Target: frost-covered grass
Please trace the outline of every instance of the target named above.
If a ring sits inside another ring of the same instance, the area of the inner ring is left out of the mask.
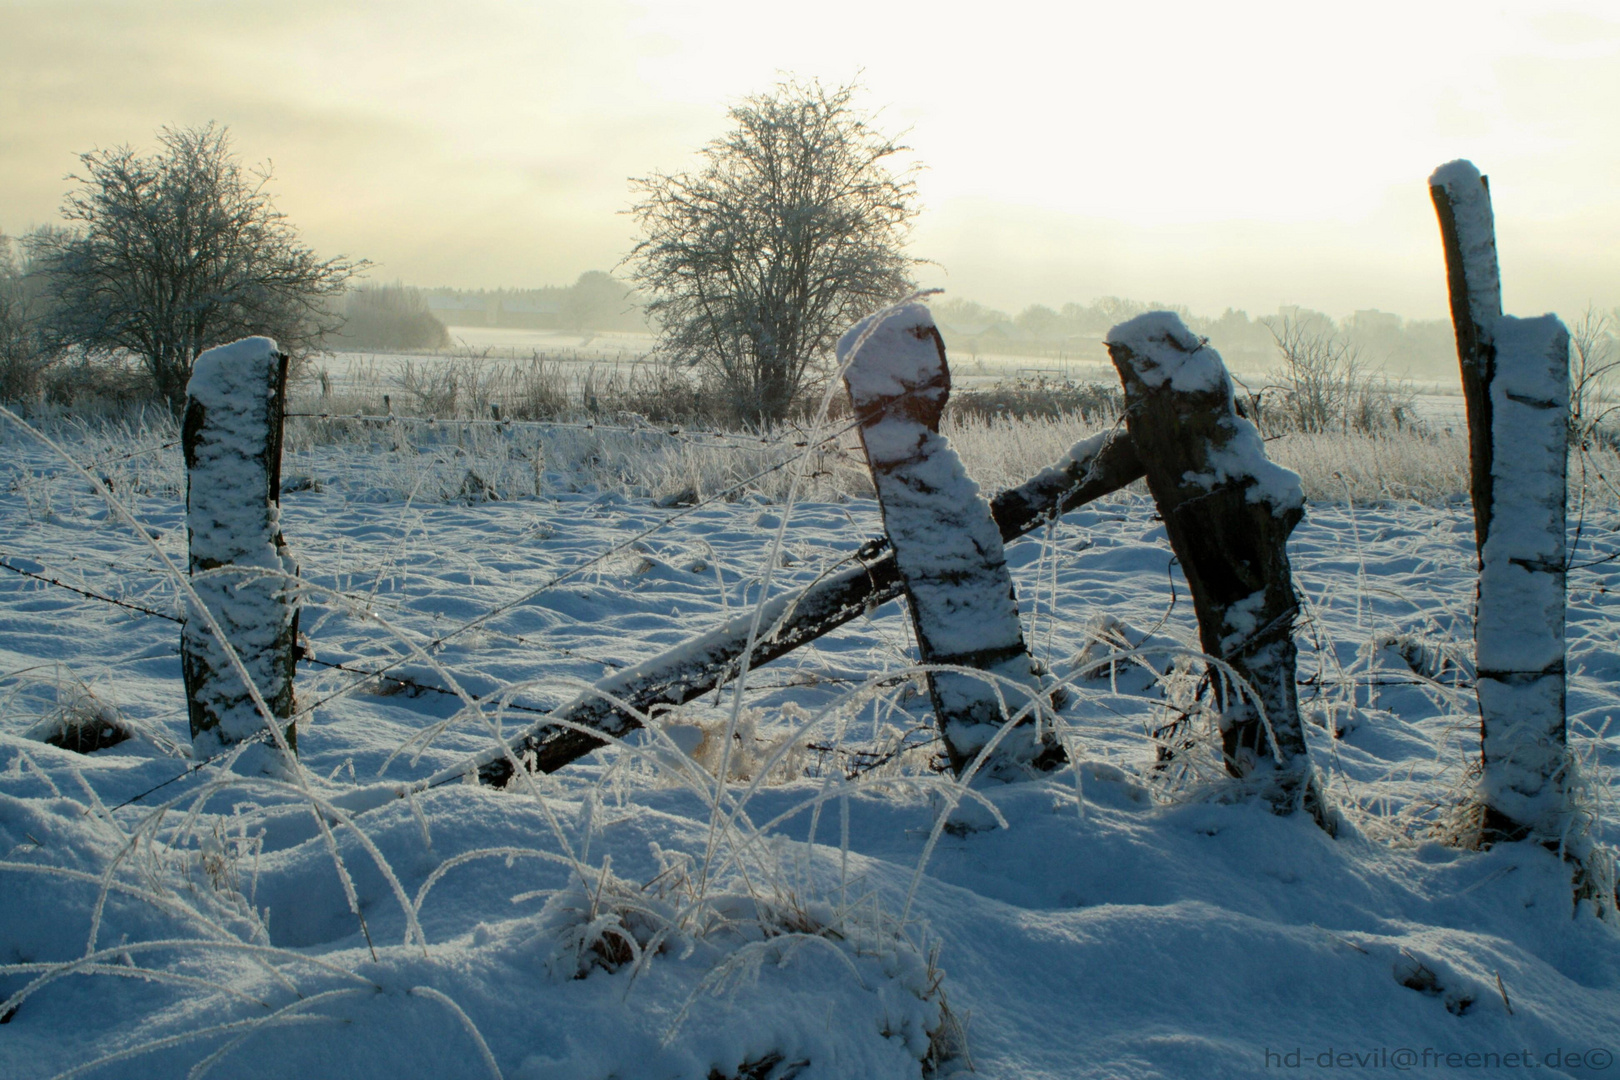
[[[1450,845],[1478,749],[1471,688],[1472,516],[1442,481],[1390,481],[1413,446],[1327,447],[1291,552],[1303,606],[1300,679],[1313,755],[1347,824],[1340,837],[1228,800],[1200,704],[1190,603],[1148,499],[1125,491],[1007,548],[1028,643],[1073,692],[1060,732],[1080,765],[1049,780],[991,791],[1006,828],[962,836],[940,831],[956,789],[941,775],[905,619],[893,604],[666,717],[652,734],[506,793],[452,783],[357,814],[357,790],[422,778],[465,759],[604,674],[663,652],[773,591],[805,585],[879,528],[853,462],[829,448],[798,461],[800,437],[738,450],[650,432],[443,426],[393,449],[394,428],[354,423],[292,430],[282,522],[309,587],[302,624],[314,661],[299,666],[301,776],[273,780],[187,760],[176,625],[0,570],[0,991],[17,1009],[0,1031],[0,1075],[698,1078],[801,1071],[801,1077],[920,1076],[927,1062],[995,1077],[1262,1076],[1270,1052],[1620,1050],[1620,948],[1612,925],[1571,904],[1567,873],[1550,852],[1510,845],[1482,855]],[[158,554],[183,555],[183,479],[169,426],[54,427],[144,531],[137,535],[88,485],[9,426],[0,445],[0,549],[9,565],[164,613],[179,606]],[[1606,502],[1587,513],[1570,580],[1570,722],[1597,840],[1614,844],[1617,686],[1614,510]],[[949,433],[973,476],[991,491],[1049,464],[1082,432],[1057,423],[959,425]],[[141,735],[86,757],[38,741],[49,718],[106,714]],[[703,499],[781,461],[777,472],[647,532],[684,508],[653,503],[686,482]],[[462,493],[469,470],[502,498]],[[1277,461],[1308,444],[1276,441]]]
[[[576,392],[543,379],[538,388],[510,363],[484,377],[470,360],[447,361],[464,369],[456,404],[428,425],[423,401],[403,388],[412,379],[431,384],[426,375],[406,376],[406,358],[361,359],[332,395],[323,398],[316,382],[306,382],[293,396],[292,412],[325,413],[333,419],[302,417],[289,421],[286,472],[292,484],[311,481],[315,461],[326,480],[391,499],[461,500],[479,495],[479,483],[466,486],[469,471],[502,497],[532,496],[549,471],[559,485],[591,485],[635,498],[677,498],[689,492],[700,498],[740,485],[775,499],[784,498],[795,472],[777,466],[808,442],[808,427],[793,427],[764,435],[650,421],[620,410],[594,416],[575,412],[556,422],[493,424],[489,403],[504,399],[509,420],[515,395]],[[1441,507],[1467,498],[1467,430],[1445,410],[1448,421],[1383,433],[1288,433],[1267,441],[1270,458],[1300,474],[1306,497],[1312,503],[1414,502]],[[986,491],[1020,483],[1088,435],[1119,420],[1103,415],[1016,419],[947,414],[943,430]],[[97,420],[54,419],[45,425],[105,465],[113,479],[177,490],[184,484],[176,428],[162,413],[145,409]],[[819,446],[799,484],[798,497],[818,500],[870,496],[871,486],[853,429]],[[1595,440],[1570,458],[1570,513],[1620,506],[1620,451]],[[166,450],[127,461],[116,460],[135,447],[168,445]],[[390,392],[395,420],[355,420],[354,415],[384,416],[383,394]],[[829,435],[848,425],[847,420],[832,424]]]

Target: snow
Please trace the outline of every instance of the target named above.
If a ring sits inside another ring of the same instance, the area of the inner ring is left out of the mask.
[[[840,337],[836,350],[843,376],[856,400],[875,401],[894,397],[937,379],[941,373],[940,348],[930,332],[935,328],[932,316],[926,304],[913,302],[886,309],[860,321]]]
[[[259,336],[207,350],[196,360],[187,395],[204,413],[190,468],[186,523],[194,590],[237,650],[241,664],[268,703],[287,695],[283,653],[293,614],[283,573],[291,570],[280,547],[279,510],[272,501],[272,464],[267,458],[267,433],[279,359],[275,342]],[[186,636],[186,649],[198,671],[210,673],[198,681],[202,710],[218,725],[198,734],[196,748],[202,757],[263,732],[266,721],[212,629],[194,611]]]
[[[1438,167],[1430,177],[1430,187],[1445,190],[1456,227],[1458,244],[1466,272],[1465,277],[1469,308],[1474,325],[1488,335],[1492,324],[1501,314],[1501,292],[1493,216],[1489,193],[1482,175],[1470,161],[1459,159]]]
[[[1347,824],[1335,840],[1307,821],[1221,800],[1222,771],[1166,776],[1145,730],[1166,722],[1198,675],[1176,664],[1197,639],[1187,594],[1149,499],[1122,492],[1004,549],[1031,649],[1076,691],[1064,715],[1080,767],[1046,780],[987,789],[1008,829],[936,835],[951,790],[917,749],[851,783],[839,765],[926,737],[931,721],[904,612],[894,603],[751,675],[737,777],[723,789],[679,753],[726,729],[730,697],[710,695],[665,719],[672,738],[655,754],[603,753],[511,793],[452,783],[338,821],[330,849],[293,784],[184,760],[161,748],[187,739],[174,625],[8,573],[0,581],[0,996],[92,951],[89,965],[38,986],[0,1029],[0,1076],[42,1080],[126,1052],[82,1076],[170,1080],[222,1050],[208,1077],[702,1079],[778,1053],[813,1077],[917,1077],[920,1038],[949,1006],[979,1076],[1044,1079],[1287,1075],[1324,1054],[1414,1054],[1401,1069],[1353,1065],[1334,1074],[1606,1076],[1620,1044],[1620,941],[1589,905],[1571,908],[1567,867],[1531,843],[1469,853],[1431,838],[1469,791],[1468,756],[1479,748],[1468,662],[1475,556],[1469,507],[1314,505],[1289,542],[1302,605],[1300,688],[1312,753]],[[326,701],[351,675],[300,665],[301,757],[314,795],[331,803],[374,784],[415,782],[462,762],[533,718],[497,702],[544,708],[752,610],[769,546],[753,499],[707,504],[618,557],[416,657],[409,652],[668,516],[649,502],[547,475],[544,495],[477,504],[398,497],[320,448],[288,463],[320,483],[284,495],[282,523],[310,590],[302,623],[317,656],[439,685],[447,672],[480,701],[369,683]],[[149,547],[46,455],[8,429],[0,446],[0,547],[9,562],[173,615],[182,608]],[[1569,572],[1570,729],[1604,842],[1614,843],[1617,563]],[[773,568],[781,589],[803,587],[880,528],[875,500],[782,505],[794,565]],[[159,734],[83,757],[26,738],[37,714],[79,686],[134,727]],[[116,495],[175,557],[186,548],[183,495],[137,471],[108,468]],[[1579,563],[1614,553],[1613,519],[1588,520]],[[597,964],[622,929],[648,958],[610,971]],[[1461,660],[1416,675],[1401,652]],[[334,849],[356,892],[365,928],[350,910]],[[1580,1065],[1541,1065],[1552,1052],[1588,1055]],[[1495,1054],[1502,1067],[1464,1067],[1467,1054]],[[1125,644],[1090,648],[1105,625]],[[1528,1050],[1536,1070],[1504,1063]]]
[[[1564,799],[1557,783],[1548,782],[1564,768],[1558,735],[1564,727],[1564,677],[1560,670],[1565,649],[1566,457],[1568,410],[1568,334],[1555,315],[1531,319],[1502,316],[1495,321],[1496,373],[1489,386],[1492,412],[1492,514],[1489,534],[1481,552],[1476,658],[1481,672],[1480,691],[1493,722],[1486,727],[1486,749],[1503,766],[1485,774],[1486,800],[1518,822],[1535,826],[1540,836],[1560,837]]]
[[[1185,474],[1182,482],[1212,490],[1231,484],[1244,485],[1248,502],[1264,502],[1281,512],[1302,507],[1305,499],[1298,474],[1269,461],[1263,440],[1253,423],[1234,414],[1232,381],[1218,352],[1187,329],[1178,316],[1171,312],[1150,312],[1111,328],[1105,343],[1128,348],[1137,377],[1149,388],[1167,387],[1180,393],[1216,393],[1225,397],[1225,413],[1212,440],[1207,459],[1209,472]]]
[[[1178,316],[1171,312],[1158,311],[1143,314],[1111,328],[1104,340],[1104,345],[1124,345],[1139,357],[1138,374],[1147,387],[1157,388],[1168,383],[1173,390],[1180,392],[1217,391],[1225,384],[1230,395],[1229,379],[1218,354],[1186,327]]]
[[[939,707],[947,715],[946,738],[964,763],[972,760],[995,736],[1006,714],[1023,708],[1039,685],[1024,641],[1000,535],[988,505],[947,439],[935,431],[949,376],[931,315],[923,304],[912,304],[865,319],[840,339],[839,361],[856,415],[877,417],[859,428],[880,501],[885,531],[893,545],[927,663],[983,669],[1003,682],[964,672],[936,671],[929,678]],[[1040,751],[1035,737],[1008,736],[1001,746],[999,760],[1027,760]],[[921,410],[932,422],[918,418],[917,396],[929,400]]]

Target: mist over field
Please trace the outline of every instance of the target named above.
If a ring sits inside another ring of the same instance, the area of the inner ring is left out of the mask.
[[[1257,1076],[1612,1077],[1620,1040],[1620,18],[1612,0],[923,4],[861,0],[774,7],[754,0],[0,0],[0,1079],[117,1080],[1188,1080]]]
[[[1341,318],[1289,304],[1256,315],[1232,307],[1214,316],[1191,312],[1182,304],[1104,296],[1088,303],[1030,304],[1013,312],[946,295],[934,298],[933,307],[947,347],[964,372],[1005,367],[1060,371],[1079,365],[1107,365],[1103,336],[1114,323],[1147,310],[1176,310],[1242,371],[1264,372],[1278,361],[1276,336],[1267,327],[1293,320],[1339,336],[1356,349],[1366,367],[1400,378],[1445,381],[1455,377],[1455,345],[1450,320],[1413,320],[1378,310],[1359,310]],[[574,285],[534,289],[461,290],[445,288],[416,288],[422,303],[459,341],[500,342],[508,348],[518,347],[521,333],[502,335],[491,331],[544,331],[651,335],[655,329],[647,320],[631,286],[596,271]],[[378,345],[336,337],[335,347],[366,348]]]
[[[790,72],[865,85],[861,101],[912,149],[923,211],[910,242],[925,286],[1008,312],[1116,296],[1178,304],[1207,319],[1234,307],[1256,318],[1292,304],[1341,318],[1374,308],[1420,322],[1446,318],[1444,272],[1423,178],[1442,160],[1475,159],[1494,181],[1510,309],[1565,317],[1620,304],[1620,212],[1612,122],[1620,106],[1620,23],[1607,2],[1369,4],[1349,13],[1279,4],[1004,5],[991,16],[838,0],[807,20],[726,0],[517,5],[477,0],[451,14],[424,0],[395,3],[385,26],[363,5],[340,3],[125,4],[116,0],[5,0],[0,5],[0,228],[14,236],[53,223],[77,155],[94,147],[149,146],[159,125],[228,124],[247,160],[274,162],[278,203],[317,250],[373,259],[376,279],[473,290],[569,285],[587,270],[614,271],[634,238],[626,178],[689,167],[694,150],[721,132],[724,106]],[[274,68],[274,79],[247,74],[260,61]]]

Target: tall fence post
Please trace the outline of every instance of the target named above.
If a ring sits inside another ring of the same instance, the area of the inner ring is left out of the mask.
[[[1040,694],[1040,681],[1024,640],[1000,534],[989,506],[938,429],[951,384],[944,346],[927,306],[915,303],[865,319],[840,338],[838,353],[889,537],[907,597],[923,664],[956,665],[996,675],[995,681],[963,672],[931,671],[926,678],[952,770],[961,775],[1011,716]],[[1006,780],[1062,761],[1061,747],[1037,736],[1037,725],[1026,720],[1005,736],[981,769]]]
[[[1482,748],[1482,845],[1533,837],[1554,844],[1563,838],[1568,766],[1565,702],[1566,485],[1569,399],[1567,330],[1555,316],[1521,320],[1503,315],[1492,209],[1487,181],[1470,162],[1458,160],[1438,168],[1429,180],[1446,256],[1450,299],[1469,426],[1472,497],[1479,564],[1475,633]]]
[[[205,351],[194,364],[182,429],[182,446],[187,472],[187,527],[191,584],[251,677],[274,719],[288,721],[293,712],[297,607],[285,576],[295,570],[279,529],[279,500],[287,359],[268,338],[252,337]],[[221,643],[199,612],[192,608],[182,629],[182,665],[194,751],[201,758],[264,732],[266,721]],[[295,728],[289,722],[284,729],[288,745],[295,745]]]
[[[1250,687],[1264,709],[1263,715],[1249,694],[1212,670],[1220,712],[1225,766],[1234,777],[1251,776],[1266,785],[1265,795],[1278,813],[1289,813],[1302,804],[1323,827],[1333,827],[1312,772],[1297,703],[1294,620],[1298,613],[1286,550],[1287,538],[1304,513],[1299,476],[1269,461],[1256,427],[1236,415],[1231,380],[1218,353],[1190,332],[1173,312],[1153,312],[1114,327],[1104,340],[1124,386],[1127,427],[1192,595],[1203,652],[1226,663]]]

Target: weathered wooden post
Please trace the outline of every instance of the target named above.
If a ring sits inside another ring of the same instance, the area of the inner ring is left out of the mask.
[[[1105,340],[1124,387],[1127,427],[1192,594],[1203,651],[1227,664],[1252,688],[1253,696],[1211,671],[1220,710],[1225,766],[1234,777],[1254,777],[1277,813],[1290,813],[1302,804],[1324,828],[1332,825],[1312,772],[1297,704],[1294,620],[1298,612],[1286,550],[1287,538],[1304,513],[1299,476],[1267,460],[1258,429],[1235,413],[1232,383],[1220,356],[1170,312],[1153,312],[1114,327]]]
[[[287,721],[293,711],[297,607],[285,576],[295,570],[279,526],[280,473],[287,359],[268,338],[254,337],[204,351],[193,366],[182,430],[182,447],[187,470],[187,527],[192,587],[222,629],[276,720]],[[266,721],[206,620],[193,608],[182,629],[182,664],[194,750],[200,758],[264,732]],[[295,743],[295,729],[289,722],[284,729],[289,746]]]
[[[1475,628],[1482,752],[1482,845],[1531,837],[1550,843],[1563,841],[1568,764],[1565,703],[1566,480],[1568,425],[1568,332],[1555,316],[1521,319],[1503,316],[1492,210],[1487,181],[1470,162],[1457,160],[1441,167],[1429,179],[1445,250],[1450,298],[1470,433],[1471,489],[1480,566]]]
[[[1040,680],[1024,640],[1001,538],[989,506],[938,429],[951,384],[943,343],[926,305],[914,303],[870,317],[849,330],[838,343],[838,354],[895,558],[905,589],[923,664],[956,665],[995,675],[994,681],[963,672],[931,671],[926,678],[952,770],[963,773],[1011,716],[1041,694]],[[1007,780],[1063,761],[1060,746],[1037,735],[1037,725],[1026,720],[1003,739],[981,770]]]

